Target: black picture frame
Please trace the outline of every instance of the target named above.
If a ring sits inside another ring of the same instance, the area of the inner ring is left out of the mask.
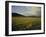
[[[16,1],[5,1],[5,36],[13,36],[24,35],[29,35],[40,34],[45,34],[45,3],[41,3],[33,2],[28,2]],[[11,2],[12,3],[23,3],[34,4],[42,4],[44,7],[44,32],[42,33],[34,33],[22,34],[15,34],[9,35],[9,20],[8,22],[9,18],[9,9],[8,11],[9,7],[9,3]]]

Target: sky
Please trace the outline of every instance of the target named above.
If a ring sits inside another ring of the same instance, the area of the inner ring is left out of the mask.
[[[40,7],[28,6],[12,6],[12,13],[16,13],[26,16],[40,16],[41,14],[41,8]]]

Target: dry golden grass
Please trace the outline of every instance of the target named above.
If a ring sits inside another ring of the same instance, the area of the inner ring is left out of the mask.
[[[13,26],[14,26],[19,30],[27,29],[31,29],[32,25],[33,26],[41,25],[41,19],[40,18],[32,17],[34,18],[30,17],[12,17],[12,22]]]

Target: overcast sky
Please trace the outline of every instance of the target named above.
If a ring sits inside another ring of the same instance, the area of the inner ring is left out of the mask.
[[[16,13],[26,16],[40,16],[41,14],[41,8],[40,7],[28,6],[12,6],[12,13]]]

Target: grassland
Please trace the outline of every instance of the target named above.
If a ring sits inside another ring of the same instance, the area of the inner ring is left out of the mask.
[[[13,32],[15,30],[33,30],[38,29],[36,30],[41,29],[41,18],[39,17],[12,17],[12,23],[13,29],[12,27]]]

